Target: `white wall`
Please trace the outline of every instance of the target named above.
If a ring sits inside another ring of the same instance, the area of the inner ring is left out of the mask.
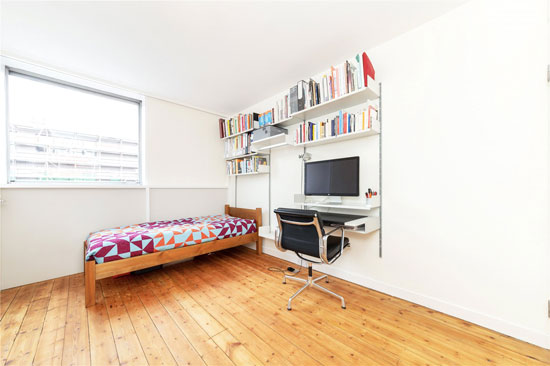
[[[549,200],[549,122],[546,70],[548,46],[547,1],[481,0],[469,2],[457,9],[369,51],[383,90],[383,257],[379,259],[377,233],[365,236],[349,234],[353,247],[335,264],[321,270],[358,283],[442,311],[535,344],[550,348],[550,321],[547,316],[547,302],[550,295]],[[297,157],[301,149],[286,147],[272,151],[272,208],[292,203],[292,194],[300,191],[300,162]],[[360,154],[362,158],[372,158],[376,143],[365,138],[308,149],[315,160]],[[268,209],[267,177],[243,178],[238,181],[238,202],[251,201],[255,193],[261,196],[256,202]],[[294,254],[278,252],[268,239],[264,247],[267,253],[294,260]],[[264,101],[246,110],[262,110],[268,103]],[[352,55],[334,55],[336,63]],[[234,198],[232,183],[228,199]]]
[[[89,233],[99,229],[153,220],[222,213],[227,195],[225,169],[223,158],[223,144],[218,137],[218,116],[154,98],[146,97],[144,101],[145,143],[145,182],[148,188],[91,188],[87,189],[67,188],[1,188],[0,193],[4,203],[0,207],[0,231],[1,259],[0,284],[2,289],[76,273],[83,271],[83,242]]]
[[[158,189],[150,189],[150,220],[154,221],[215,214],[219,214],[224,212],[224,205],[226,204],[227,192],[227,188],[203,188],[180,189],[176,188]]]
[[[219,139],[219,131],[218,116],[172,103],[153,98],[146,98],[145,117],[146,125],[146,168],[147,178],[146,183],[153,186],[173,185],[199,188],[226,186],[225,163],[223,159],[224,149],[223,144]]]
[[[2,198],[4,202],[1,209],[2,229],[2,288],[8,288],[23,284],[41,281],[83,271],[83,242],[89,233],[105,228],[131,224],[145,221],[145,189],[13,189],[2,189]]]

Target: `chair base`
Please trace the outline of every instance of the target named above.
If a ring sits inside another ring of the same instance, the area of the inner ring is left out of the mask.
[[[329,283],[328,276],[326,275],[321,276],[313,280],[312,273],[312,264],[308,262],[308,278],[306,279],[299,278],[294,276],[284,275],[283,284],[286,284],[287,279],[296,281],[304,283],[304,286],[299,289],[294,295],[290,297],[288,301],[287,310],[292,310],[291,305],[292,300],[296,297],[308,287],[313,287],[318,289],[329,294],[338,298],[341,300],[341,305],[342,309],[346,309],[345,301],[343,297],[316,283],[324,278],[326,283]]]

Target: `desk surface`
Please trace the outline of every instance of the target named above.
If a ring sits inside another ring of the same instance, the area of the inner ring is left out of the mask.
[[[359,226],[365,223],[368,217],[364,215],[357,215],[337,213],[319,212],[320,219],[324,222],[322,224],[327,226],[336,224],[337,225],[342,225],[346,226],[355,227]]]

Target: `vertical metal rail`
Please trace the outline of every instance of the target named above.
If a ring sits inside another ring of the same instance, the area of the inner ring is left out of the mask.
[[[237,202],[237,183],[238,175],[235,175],[234,193],[234,207],[238,207]]]
[[[382,131],[383,127],[382,118],[382,86],[379,82],[379,112],[378,116],[380,123],[379,146],[379,190],[378,188],[380,198],[379,219],[380,223],[379,236],[379,258],[382,258],[382,206],[383,208],[382,201],[383,197],[382,192]]]
[[[271,232],[271,218],[272,214],[271,209],[271,167],[272,163],[271,148],[268,155],[269,157],[269,161],[268,180],[268,221],[269,229]]]

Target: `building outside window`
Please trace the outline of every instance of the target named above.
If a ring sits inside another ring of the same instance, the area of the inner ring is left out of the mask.
[[[140,144],[140,123],[141,105],[140,101],[46,78],[8,69],[7,76],[7,108],[8,183],[92,183],[137,184],[141,183]]]

